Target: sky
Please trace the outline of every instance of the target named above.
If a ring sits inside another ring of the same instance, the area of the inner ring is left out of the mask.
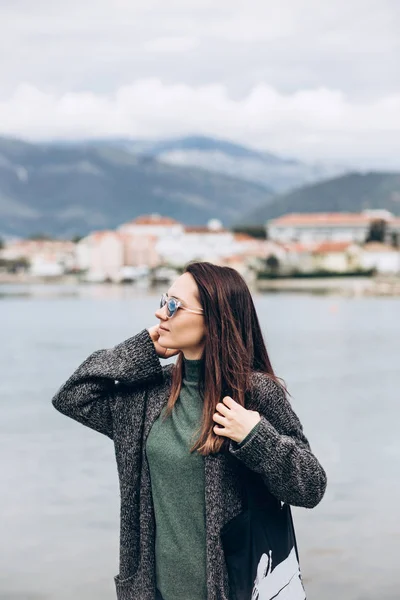
[[[64,2],[49,0],[0,0],[0,134],[34,141],[107,137],[162,138],[193,134],[210,135],[235,141],[255,148],[306,161],[326,161],[368,168],[400,169],[400,0],[394,0],[246,0],[71,0]]]

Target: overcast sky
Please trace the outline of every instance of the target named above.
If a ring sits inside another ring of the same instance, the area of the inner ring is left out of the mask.
[[[0,0],[0,133],[32,140],[121,136],[140,138],[163,137],[195,133],[214,135],[303,160],[330,160],[374,167],[400,168],[400,0],[213,0],[71,0],[64,2],[53,0]]]

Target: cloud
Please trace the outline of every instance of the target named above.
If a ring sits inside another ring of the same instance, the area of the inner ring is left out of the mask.
[[[153,137],[185,134],[193,132],[223,136],[265,149],[305,159],[321,158],[385,166],[399,165],[399,122],[400,4],[398,0],[338,0],[329,3],[318,0],[221,0],[182,0],[135,2],[128,0],[72,0],[65,4],[44,0],[35,4],[28,0],[3,0],[0,4],[0,44],[4,57],[0,77],[0,132],[36,139],[112,136]]]
[[[397,38],[400,27],[400,4],[398,0],[337,0],[330,2],[315,0],[220,0],[216,3],[209,0],[149,0],[142,2],[122,0],[71,0],[67,3],[44,0],[38,3],[27,0],[1,0],[0,5],[0,44],[4,57],[0,77],[0,98],[9,95],[25,80],[42,89],[53,89],[59,92],[91,90],[96,93],[112,93],[117,88],[131,83],[133,73],[135,79],[156,78],[169,83],[182,82],[195,87],[217,82],[227,87],[230,93],[246,94],[256,85],[264,81],[282,92],[293,92],[299,89],[322,87],[342,90],[350,96],[369,98],[400,91],[399,73],[400,49]],[[190,51],[190,62],[185,54]]]
[[[249,11],[235,12],[227,18],[211,23],[204,35],[233,42],[244,42],[248,43],[263,42],[268,42],[289,36],[295,33],[296,27],[295,22],[296,18],[296,10],[291,9],[287,4],[281,3],[273,7],[266,5],[259,5],[256,11]]]
[[[368,102],[352,100],[341,91],[322,87],[283,93],[265,84],[257,84],[243,97],[234,99],[223,84],[192,86],[184,83],[172,84],[154,78],[137,81],[133,84],[119,87],[113,94],[96,94],[91,91],[61,94],[43,91],[32,85],[22,83],[10,97],[0,103],[0,121],[3,133],[33,140],[92,138],[118,136],[141,138],[163,137],[199,133],[229,138],[251,146],[306,160],[331,160],[359,165],[393,168],[400,168],[400,93],[388,95]]]
[[[185,52],[197,47],[199,43],[198,39],[194,37],[185,37],[164,37],[148,40],[143,44],[142,49],[147,52],[162,53],[168,52],[177,53]]]

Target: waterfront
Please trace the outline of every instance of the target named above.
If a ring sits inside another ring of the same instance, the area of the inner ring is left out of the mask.
[[[161,289],[150,293],[127,286],[98,285],[80,286],[72,285],[1,286],[0,291],[0,325],[2,333],[0,352],[2,418],[0,422],[0,461],[2,476],[0,507],[2,516],[0,600],[107,600],[115,597],[112,577],[118,572],[119,492],[112,441],[58,414],[50,403],[52,395],[86,356],[97,349],[111,346],[156,322],[154,315]],[[300,418],[313,449],[328,473],[328,489],[322,503],[313,510],[293,509],[303,572],[309,600],[350,600],[397,600],[400,581],[397,567],[400,530],[396,512],[400,497],[398,478],[400,463],[400,443],[398,433],[400,375],[398,365],[400,330],[400,299],[255,293],[254,299],[276,372],[284,378],[293,397],[292,404]]]
[[[393,296],[400,297],[400,276],[394,275],[376,275],[374,276],[350,276],[286,277],[257,279],[253,277],[247,279],[247,283],[253,290],[258,292],[311,293],[341,295],[346,297],[359,296]],[[25,273],[15,274],[0,273],[0,295],[15,285],[15,294],[28,296],[38,290],[46,288],[52,289],[61,286],[76,289],[78,285],[83,288],[93,286],[96,290],[99,284],[81,281],[78,275],[67,275],[51,278],[33,276]],[[135,282],[126,284],[128,288],[139,289],[146,289],[151,293],[154,287],[143,277]],[[104,284],[106,290],[124,284]],[[171,277],[171,281],[178,276],[175,272]]]

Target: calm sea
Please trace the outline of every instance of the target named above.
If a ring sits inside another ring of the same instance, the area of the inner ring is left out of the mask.
[[[110,347],[154,323],[159,293],[110,286],[74,287],[45,287],[1,286],[0,291],[0,389],[1,417],[0,421],[1,517],[0,542],[0,600],[112,600],[115,596],[113,577],[118,571],[119,491],[112,441],[59,414],[51,405],[51,397],[78,365],[95,349]],[[400,596],[400,480],[400,360],[400,299],[254,294],[254,298],[275,370],[284,378],[292,395],[292,405],[300,418],[309,442],[328,473],[328,489],[322,502],[314,510],[295,508],[294,512],[303,574],[310,600],[398,600]]]

